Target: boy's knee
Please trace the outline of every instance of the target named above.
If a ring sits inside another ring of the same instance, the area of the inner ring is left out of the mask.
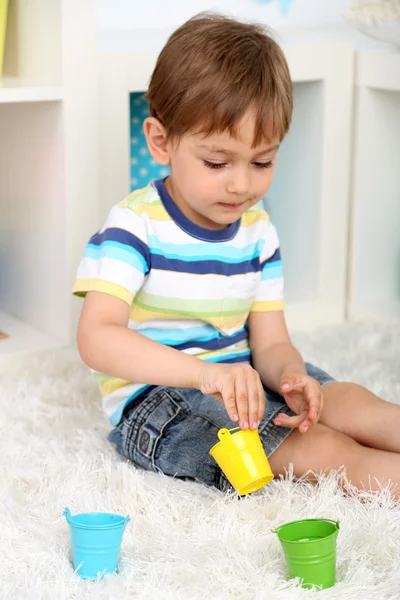
[[[290,464],[293,464],[295,476],[300,477],[308,471],[312,471],[316,473],[339,469],[343,466],[350,468],[360,460],[363,447],[353,439],[346,435],[321,424],[317,424],[309,430],[306,434],[302,434],[296,429],[269,458],[271,467],[275,475],[283,474]]]
[[[324,394],[325,400],[331,400],[333,404],[336,402],[338,397],[342,400],[350,400],[358,395],[364,388],[360,385],[356,383],[350,382],[340,382],[337,381],[328,383],[324,388]]]
[[[316,456],[316,462],[320,464],[320,470],[334,470],[342,468],[344,466],[348,469],[359,461],[362,450],[362,446],[352,438],[345,434],[323,425],[317,425],[314,434],[314,440],[310,440],[310,453]]]

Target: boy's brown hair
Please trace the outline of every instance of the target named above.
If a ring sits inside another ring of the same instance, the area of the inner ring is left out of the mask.
[[[276,137],[281,141],[290,127],[293,104],[292,84],[287,63],[282,50],[272,37],[268,29],[258,24],[246,24],[227,17],[210,13],[203,13],[190,19],[172,34],[160,54],[153,72],[146,97],[149,102],[150,114],[159,120],[166,129],[169,138],[179,137],[189,130],[202,132],[206,135],[227,130],[235,137],[237,124],[250,107],[255,111],[256,121],[253,143],[254,148],[262,141]]]

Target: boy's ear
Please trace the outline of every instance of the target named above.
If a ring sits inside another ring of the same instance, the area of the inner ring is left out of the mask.
[[[156,162],[162,165],[168,165],[170,161],[166,131],[162,124],[155,117],[147,117],[143,123],[143,129],[149,151]]]

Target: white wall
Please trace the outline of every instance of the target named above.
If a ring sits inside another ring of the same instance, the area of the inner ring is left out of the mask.
[[[293,0],[293,4],[289,14],[285,17],[281,13],[278,0],[267,4],[253,0],[146,0],[97,0],[98,6],[98,28],[103,29],[158,29],[173,28],[200,11],[209,10],[214,10],[249,20],[255,20],[268,23],[272,27],[286,26],[291,27],[313,27],[339,24],[342,20],[345,7],[349,4],[349,0]]]

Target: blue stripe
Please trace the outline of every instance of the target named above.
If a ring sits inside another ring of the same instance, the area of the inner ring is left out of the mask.
[[[265,264],[264,268],[261,274],[261,280],[268,280],[276,278],[282,276],[282,261],[276,261],[276,263],[269,263]]]
[[[241,358],[240,356],[231,358],[231,359],[221,361],[219,362],[230,363],[234,363],[249,364],[251,363],[250,358],[250,353],[247,357],[242,356]]]
[[[200,244],[177,244],[162,242],[152,234],[149,238],[149,245],[151,253],[174,259],[180,259],[186,261],[209,260],[220,260],[228,262],[242,262],[254,259],[259,257],[265,244],[265,240],[259,240],[255,243],[239,248],[225,244],[206,243]]]
[[[269,262],[264,262],[264,268],[263,266],[264,271],[270,269],[276,268],[278,267],[282,267],[282,262],[281,260],[277,260],[273,262],[267,261]]]
[[[268,269],[269,270],[264,270],[261,275],[261,281],[270,280],[278,278],[282,276],[282,270],[281,266],[276,268]]]
[[[227,354],[226,355],[214,356],[203,360],[206,362],[246,362],[242,359],[247,358],[250,360],[251,353],[249,348],[240,352]]]
[[[164,329],[150,328],[135,330],[150,339],[159,343],[170,346],[177,347],[181,349],[192,347],[202,347],[207,348],[210,346],[202,344],[209,344],[213,348],[223,348],[234,344],[240,341],[247,339],[248,335],[247,330],[243,328],[231,335],[221,335],[212,325],[208,325],[200,327],[188,328],[183,330],[177,329]]]
[[[149,269],[148,266],[143,257],[135,248],[129,247],[116,242],[103,242],[100,246],[96,246],[89,242],[86,247],[84,254],[84,257],[91,258],[95,260],[99,260],[102,258],[108,258],[121,261],[132,266],[142,273],[147,273]]]
[[[182,343],[199,338],[205,338],[212,339],[220,335],[218,331],[211,325],[208,324],[203,326],[180,329],[175,328],[167,329],[151,328],[135,329],[137,332],[142,334],[151,339],[160,343],[166,343],[171,344],[178,343]]]
[[[271,263],[277,262],[281,260],[281,257],[280,248],[277,248],[273,255],[261,263],[261,269],[263,270],[266,264]]]
[[[210,350],[217,350],[225,348],[244,340],[248,339],[247,331],[242,331],[239,335],[233,336],[226,336],[225,339],[221,338],[210,340],[195,340],[191,342],[182,343],[174,346],[176,349],[183,350],[190,348],[200,348]]]
[[[147,245],[143,243],[140,239],[133,234],[120,228],[113,227],[105,229],[102,233],[95,233],[89,241],[89,243],[95,246],[99,246],[105,242],[116,242],[124,246],[127,251],[131,248],[135,249],[144,259],[148,266],[150,263],[150,258],[149,249]]]
[[[202,256],[190,255],[186,254],[183,246],[182,253],[173,254],[167,253],[151,250],[152,256],[159,256],[167,259],[180,260],[183,262],[218,261],[222,262],[226,262],[230,264],[237,264],[242,262],[249,261],[259,258],[259,252],[251,255],[244,255],[239,258],[230,258],[227,256],[220,255],[222,256],[220,258],[214,254],[208,254],[203,252]]]
[[[152,255],[151,266],[155,269],[185,273],[198,274],[215,274],[228,276],[233,275],[243,274],[251,272],[259,272],[260,268],[260,263],[258,258],[250,261],[229,264],[224,262],[213,260],[207,261],[207,260],[192,262],[187,262],[182,260],[168,259],[159,255]]]

